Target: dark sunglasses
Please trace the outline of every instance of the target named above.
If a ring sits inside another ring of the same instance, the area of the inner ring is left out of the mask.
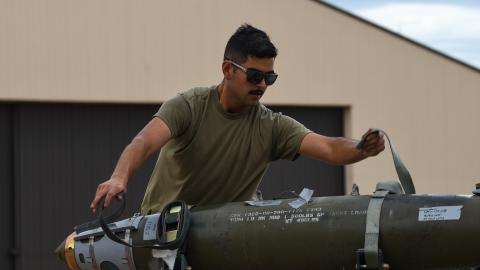
[[[230,63],[236,67],[244,72],[247,76],[246,80],[251,83],[253,84],[257,84],[261,83],[262,80],[265,80],[265,84],[269,86],[273,84],[276,80],[278,76],[279,75],[273,72],[269,72],[265,73],[255,69],[251,68],[246,68],[230,60],[224,60],[229,63]]]

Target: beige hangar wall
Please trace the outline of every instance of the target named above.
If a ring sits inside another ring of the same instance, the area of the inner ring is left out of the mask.
[[[263,101],[268,104],[287,105],[341,106],[346,108],[346,135],[358,139],[368,127],[379,127],[388,131],[413,177],[419,193],[470,193],[475,183],[480,181],[480,106],[480,72],[435,53],[314,1],[260,0],[239,2],[230,0],[140,1],[114,0],[97,1],[93,0],[77,1],[45,0],[0,1],[0,101],[43,101],[159,103],[179,91],[193,86],[217,84],[221,79],[220,67],[224,45],[231,34],[241,23],[247,22],[267,31],[280,51],[275,68],[280,76],[277,84],[268,91]],[[378,157],[347,167],[347,190],[353,181],[359,184],[362,193],[371,193],[377,180],[396,178],[389,152],[385,152]]]

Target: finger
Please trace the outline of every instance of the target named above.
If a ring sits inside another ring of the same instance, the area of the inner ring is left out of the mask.
[[[377,149],[381,149],[383,151],[385,148],[385,144],[383,140],[379,141],[373,146]]]
[[[368,155],[366,156],[370,156],[374,154],[376,149],[374,148],[370,148],[368,150],[367,148],[364,152]]]
[[[377,143],[372,143],[365,146],[365,152],[372,153],[379,151],[380,149],[384,149],[384,144],[379,143],[381,142],[375,142]]]
[[[104,190],[100,190],[96,193],[95,197],[90,206],[92,209],[96,209],[97,206],[99,202],[104,196],[106,192]]]
[[[372,156],[376,156],[384,150],[386,148],[383,146],[378,146],[380,147],[376,147],[372,152]]]
[[[362,140],[366,141],[365,142],[365,144],[369,144],[373,142],[378,139],[379,134],[378,132],[369,130],[363,137],[362,135]]]
[[[379,153],[385,150],[385,146],[383,145],[378,148],[378,153]]]
[[[376,146],[375,144],[369,143],[371,144],[366,144],[364,148],[365,151],[369,151],[373,150]]]
[[[113,194],[109,192],[106,195],[104,204],[104,208],[107,208],[109,205],[113,196]]]
[[[375,148],[379,145],[378,141],[372,140],[374,141],[371,140],[367,141],[366,142],[364,145],[364,150],[371,150]]]
[[[364,144],[364,148],[367,149],[374,147],[378,145],[378,142],[374,140],[369,140]]]
[[[370,134],[372,129],[368,129],[367,132],[366,132],[362,135],[362,139],[364,139],[370,135],[368,134]]]
[[[380,139],[380,134],[377,132],[371,132],[373,133],[369,133],[368,137],[367,135],[367,140],[376,140]]]
[[[384,140],[380,138],[376,143],[375,146],[376,148],[381,149],[379,148],[384,149],[385,147],[385,142]]]

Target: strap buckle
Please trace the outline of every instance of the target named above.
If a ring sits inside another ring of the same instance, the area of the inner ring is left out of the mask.
[[[389,265],[383,262],[383,254],[381,250],[379,248],[378,253],[378,262],[379,262],[377,267],[368,266],[366,261],[365,250],[363,249],[358,249],[356,252],[356,264],[355,269],[358,270],[387,270],[389,269]]]
[[[161,213],[159,218],[158,239],[158,245],[164,249],[168,249],[172,250],[181,247],[185,241],[189,227],[190,223],[190,219],[188,205],[183,201],[173,201],[165,206]]]

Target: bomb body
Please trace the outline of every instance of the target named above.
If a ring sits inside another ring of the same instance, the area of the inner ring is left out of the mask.
[[[288,204],[292,200],[284,200],[278,205],[256,207],[240,202],[192,208],[191,225],[189,229],[186,255],[191,266],[194,270],[215,269],[243,270],[248,269],[354,269],[356,264],[356,251],[364,246],[366,219],[371,196],[340,196],[315,198],[296,210]],[[386,196],[381,207],[380,220],[379,247],[383,254],[383,261],[393,269],[454,269],[480,266],[480,256],[476,250],[476,245],[480,240],[480,235],[477,231],[480,224],[480,196],[451,195],[441,196],[395,194]],[[66,253],[74,254],[76,264],[81,270],[102,269],[102,265],[114,264],[118,269],[141,270],[159,269],[160,260],[151,249],[126,247],[112,241],[103,235],[101,228],[75,236],[69,249],[69,242],[64,245]],[[121,238],[135,245],[152,245],[156,242],[158,215],[138,216],[116,223],[113,227]]]

